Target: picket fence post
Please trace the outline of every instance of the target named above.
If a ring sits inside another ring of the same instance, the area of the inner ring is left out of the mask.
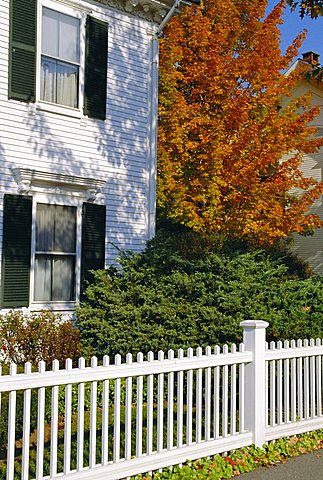
[[[269,325],[268,322],[262,321],[247,320],[240,323],[240,325],[243,329],[243,341],[245,350],[253,352],[253,361],[245,365],[245,400],[244,404],[245,428],[253,434],[253,443],[258,447],[262,447],[265,442],[266,413],[266,396],[265,371],[265,353],[266,329]]]

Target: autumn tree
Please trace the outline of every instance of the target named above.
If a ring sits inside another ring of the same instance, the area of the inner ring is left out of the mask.
[[[206,0],[201,7],[191,7],[172,20],[164,30],[160,48],[160,86],[158,182],[158,204],[161,214],[201,232],[220,232],[229,237],[237,237],[261,244],[270,244],[295,232],[307,232],[322,224],[317,216],[307,214],[307,208],[322,194],[323,186],[312,179],[304,178],[300,169],[303,154],[316,151],[323,141],[312,137],[314,130],[306,125],[318,115],[318,109],[310,108],[309,96],[291,100],[287,107],[280,108],[282,98],[288,96],[304,71],[300,69],[287,76],[282,73],[289,65],[297,53],[306,34],[300,34],[283,56],[280,50],[280,35],[278,27],[285,4],[282,2],[265,18],[266,0]]]
[[[296,10],[298,11],[301,18],[302,18],[306,15],[310,16],[310,17],[315,19],[321,16],[323,16],[323,1],[321,0],[287,0],[287,3],[290,5],[292,10]]]
[[[310,16],[311,18],[316,20],[323,16],[323,0],[287,0],[287,4],[291,7],[291,11],[297,11],[302,19],[306,16]],[[319,66],[312,72],[311,77],[319,81],[319,82],[323,81],[323,67]]]

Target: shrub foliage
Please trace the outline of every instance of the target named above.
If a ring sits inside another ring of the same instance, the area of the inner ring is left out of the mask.
[[[50,370],[53,359],[59,360],[62,367],[66,358],[72,358],[75,362],[81,354],[80,333],[73,325],[71,321],[63,321],[58,315],[48,311],[25,313],[20,310],[16,310],[0,316],[0,364],[3,375],[9,375],[9,363],[13,361],[18,365],[18,372],[23,373],[23,363],[29,361],[35,371],[39,361],[44,360]],[[0,453],[0,479],[1,477],[1,462],[5,456],[7,443],[8,427],[7,423],[9,404],[9,392],[4,392],[1,398],[0,443],[3,447]],[[22,438],[24,403],[23,392],[18,391],[16,402],[16,438]],[[32,389],[30,427],[32,432],[37,428],[37,391]],[[51,404],[51,391],[46,389],[46,419],[50,418]],[[64,397],[59,404],[59,412],[64,411]]]
[[[76,323],[81,332],[82,341],[96,354],[121,354],[183,348],[242,341],[242,331],[238,323],[247,319],[262,319],[269,322],[267,340],[282,340],[290,338],[304,338],[323,335],[323,277],[309,275],[304,267],[289,255],[282,252],[249,251],[245,248],[218,246],[213,238],[203,239],[196,234],[186,231],[170,233],[162,229],[142,254],[122,253],[119,259],[120,267],[110,266],[107,270],[95,272],[94,283],[88,286],[85,299],[76,312]]]
[[[40,360],[44,360],[49,367],[52,362],[55,358],[61,362],[68,358],[75,360],[80,356],[81,352],[79,331],[73,325],[71,321],[64,321],[55,313],[48,311],[24,313],[20,310],[16,310],[0,316],[0,350],[1,360],[5,363],[12,361],[18,364],[30,361],[35,367]]]

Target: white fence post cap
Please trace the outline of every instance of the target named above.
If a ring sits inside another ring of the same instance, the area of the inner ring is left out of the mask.
[[[261,329],[266,328],[269,326],[269,323],[265,321],[261,320],[245,320],[240,323],[240,325],[243,329],[244,328]]]

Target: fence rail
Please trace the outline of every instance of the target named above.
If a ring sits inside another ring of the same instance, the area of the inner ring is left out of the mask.
[[[242,351],[221,353],[216,346],[213,353],[208,347],[203,355],[202,349],[198,348],[195,356],[192,348],[187,350],[187,357],[183,357],[185,351],[179,350],[177,358],[160,359],[160,358],[155,359],[151,351],[148,360],[144,361],[142,354],[138,354],[136,363],[132,363],[132,354],[127,354],[128,363],[122,365],[120,356],[116,355],[114,359],[115,363],[112,365],[109,364],[109,357],[105,356],[102,362],[108,365],[84,367],[86,365],[76,368],[72,368],[68,360],[66,364],[66,369],[60,371],[58,361],[53,361],[53,370],[45,371],[45,365],[37,372],[22,373],[15,377],[16,373],[12,373],[11,376],[2,376],[0,384],[0,392],[24,390],[28,388],[51,387],[58,385],[66,385],[72,383],[78,383],[92,381],[112,380],[143,375],[153,375],[172,372],[185,371],[195,369],[237,364],[250,362],[252,359],[252,353]],[[173,356],[174,352],[170,349],[168,356]],[[79,362],[83,365],[83,359]]]
[[[71,359],[66,361],[65,369],[59,369],[59,363],[55,360],[50,371],[46,371],[44,362],[40,362],[38,372],[33,372],[28,362],[23,373],[18,373],[16,365],[10,364],[10,374],[0,376],[0,440],[4,446],[0,456],[0,480],[60,478],[67,479],[118,479],[241,447],[255,443],[260,446],[267,440],[323,427],[322,404],[322,369],[323,340],[316,340],[265,344],[266,322],[256,321],[242,322],[244,341],[239,347],[225,345],[221,352],[220,347],[173,352],[144,355],[140,352],[135,359],[128,353],[123,363],[120,355],[115,355],[112,365],[107,355],[100,366],[94,356],[89,367],[81,358],[77,368],[73,368]]]
[[[270,440],[282,436],[304,432],[322,427],[322,367],[323,341],[319,339],[309,341],[305,340],[278,342],[271,342],[265,351],[268,400],[266,440]]]

